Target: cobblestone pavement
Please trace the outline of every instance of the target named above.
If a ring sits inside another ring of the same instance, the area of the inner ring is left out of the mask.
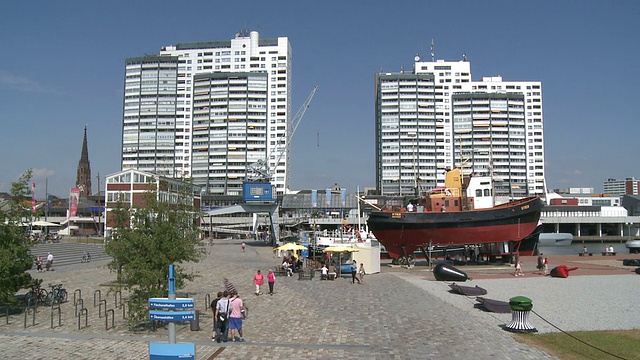
[[[350,279],[342,278],[334,281],[298,280],[297,276],[276,278],[275,295],[269,297],[266,284],[261,296],[254,296],[253,275],[258,268],[265,272],[279,263],[269,246],[249,243],[245,252],[241,252],[240,241],[226,240],[207,247],[209,254],[202,262],[189,266],[203,275],[182,290],[195,299],[200,313],[200,331],[191,331],[189,324],[177,326],[177,341],[196,343],[196,359],[269,359],[273,358],[344,359],[438,359],[461,358],[488,359],[544,359],[552,357],[542,351],[516,341],[514,336],[484,318],[462,313],[451,305],[430,293],[428,288],[420,285],[420,276],[398,269],[383,268],[380,274],[367,275],[363,284],[352,284]],[[24,314],[10,315],[8,324],[0,317],[0,358],[59,359],[73,358],[148,359],[148,342],[167,342],[168,334],[164,328],[153,332],[130,332],[124,324],[121,308],[115,308],[115,296],[108,293],[107,283],[115,278],[102,261],[61,267],[54,272],[32,274],[47,283],[63,283],[69,292],[69,301],[61,306],[61,325],[58,327],[58,313],[53,311],[54,328],[51,327],[52,311],[47,307],[39,307],[33,326],[31,313],[25,318]],[[248,317],[243,324],[246,343],[211,343],[212,316],[210,311],[205,311],[205,298],[220,291],[225,276],[232,281],[249,307]],[[78,331],[78,319],[75,315],[74,294],[83,301],[88,313],[88,328],[82,320]],[[96,304],[105,303],[109,312],[108,327],[114,320],[114,327],[106,331],[105,318],[98,315],[99,306],[94,307],[94,299]]]

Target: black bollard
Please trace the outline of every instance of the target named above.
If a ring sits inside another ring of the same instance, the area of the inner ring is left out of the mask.
[[[452,281],[463,282],[468,280],[469,278],[466,273],[454,267],[454,266],[443,263],[437,264],[433,270],[433,274],[436,280],[441,281]]]

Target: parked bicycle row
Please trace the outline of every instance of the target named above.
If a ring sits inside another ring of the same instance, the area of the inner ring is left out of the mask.
[[[68,293],[66,289],[62,287],[64,284],[49,284],[50,290],[48,291],[40,285],[33,286],[30,290],[25,296],[25,301],[29,304],[35,301],[39,304],[49,305],[53,305],[57,303],[62,303],[68,301]]]

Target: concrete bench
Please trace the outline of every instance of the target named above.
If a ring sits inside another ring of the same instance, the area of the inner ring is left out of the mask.
[[[616,254],[616,252],[602,252],[602,256],[615,256]]]
[[[588,256],[586,255],[590,256],[593,256],[593,253],[582,253],[582,252],[577,255],[582,256]]]

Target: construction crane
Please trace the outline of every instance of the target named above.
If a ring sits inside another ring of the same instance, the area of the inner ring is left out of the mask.
[[[275,170],[279,164],[283,155],[286,153],[295,132],[312,100],[319,86],[316,85],[309,96],[295,115],[291,122],[291,132],[286,132],[280,137],[267,158],[259,160],[252,164],[248,165],[247,181],[254,182],[270,183],[274,175]],[[276,151],[280,150],[271,167],[268,160],[275,156]],[[284,143],[284,147],[280,146]]]

